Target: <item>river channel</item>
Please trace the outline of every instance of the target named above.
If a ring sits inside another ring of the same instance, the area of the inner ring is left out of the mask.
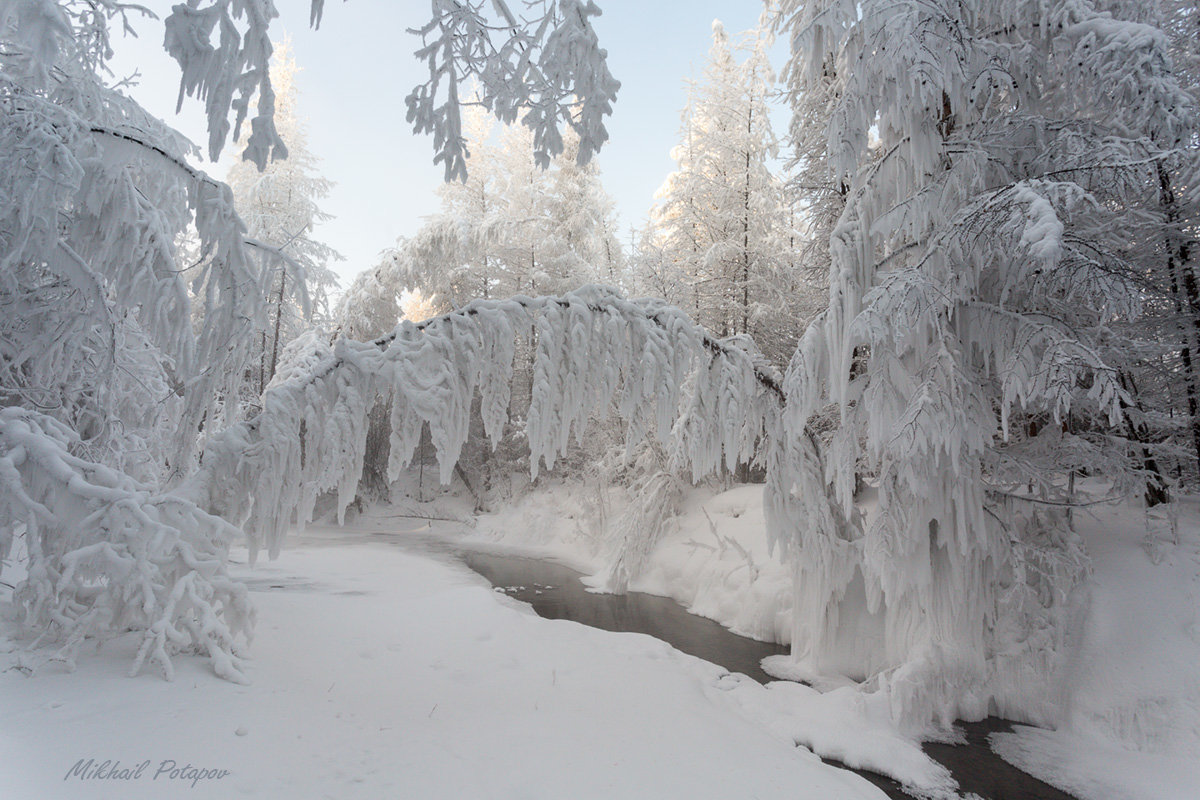
[[[771,679],[759,665],[764,657],[788,652],[785,646],[738,636],[714,621],[691,614],[672,599],[643,593],[601,594],[587,591],[578,572],[554,562],[534,558],[461,549],[455,554],[469,567],[486,578],[494,587],[515,599],[529,603],[540,616],[555,619],[567,619],[604,630],[647,634],[669,643],[677,649],[765,683]],[[928,755],[948,768],[958,782],[960,793],[973,793],[986,800],[1076,800],[1071,796],[1017,769],[992,752],[987,738],[991,733],[1011,730],[1009,721],[992,717],[974,723],[959,722],[967,743],[956,745],[928,742],[922,747]],[[880,774],[852,769],[897,800],[913,800],[898,783]]]
[[[308,533],[299,536],[310,543],[328,545],[361,542],[384,543],[443,561],[457,561],[487,579],[496,590],[529,604],[540,617],[569,620],[608,631],[644,633],[666,642],[677,649],[764,683],[773,679],[759,666],[763,657],[789,652],[786,646],[739,636],[716,622],[690,613],[672,599],[644,593],[606,594],[589,592],[581,580],[583,574],[550,560],[482,549],[442,536],[415,531],[380,531],[327,537]],[[981,721],[956,723],[966,738],[966,744],[924,743],[926,754],[947,767],[958,783],[960,793],[969,797],[971,793],[985,800],[1074,800],[1078,799],[1023,772],[994,754],[987,739],[993,733],[1011,730],[1011,722],[991,716]],[[913,800],[898,783],[885,776],[831,762],[849,769],[873,783],[895,800]]]

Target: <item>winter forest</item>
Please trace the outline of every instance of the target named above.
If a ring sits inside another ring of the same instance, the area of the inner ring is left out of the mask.
[[[400,106],[407,125],[385,136],[415,142],[443,179],[435,192],[395,185],[426,209],[360,263],[323,232],[337,179],[310,138],[310,121],[338,110],[305,103],[311,68],[292,49],[273,0],[197,0],[144,7],[119,0],[0,0],[0,710],[0,797],[148,797],[1041,798],[1186,800],[1200,787],[1200,3],[1178,0],[747,0],[756,24],[739,31],[682,2],[651,10],[617,0],[443,0],[405,5],[391,39],[424,81],[346,102]],[[630,213],[607,189],[621,101],[638,81],[656,81],[678,128],[652,202]],[[113,58],[132,34],[166,50],[179,106],[204,115],[202,142],[146,108]],[[700,15],[692,74],[656,76],[609,59],[624,30],[676,25]],[[304,21],[331,48],[348,46],[327,30],[354,5],[312,0]],[[680,631],[711,623],[703,653]]]

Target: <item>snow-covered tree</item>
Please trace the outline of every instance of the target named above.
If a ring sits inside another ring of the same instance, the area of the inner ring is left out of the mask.
[[[820,74],[810,80],[796,59],[789,59],[781,75],[785,95],[789,98],[792,112],[787,133],[789,173],[786,182],[786,201],[793,216],[792,231],[789,246],[793,259],[812,286],[820,288],[827,297],[830,236],[844,208],[848,186],[842,181],[835,182],[827,158],[828,126],[837,101],[844,89],[835,62],[831,57],[822,67]]]
[[[558,240],[557,245],[565,261],[564,272],[575,275],[586,275],[590,281],[616,287],[622,286],[625,268],[625,257],[616,233],[615,203],[604,188],[600,172],[593,163],[580,165],[578,154],[581,142],[577,135],[569,134],[564,137],[564,151],[553,163],[547,212]]]
[[[234,392],[251,350],[253,328],[262,320],[265,283],[247,245],[229,188],[187,165],[187,142],[101,78],[109,51],[108,24],[142,12],[114,1],[81,5],[29,0],[0,5],[0,299],[3,304],[0,441],[0,554],[24,561],[28,572],[13,594],[18,620],[45,640],[63,642],[60,658],[69,663],[83,637],[139,630],[144,637],[135,668],[148,658],[169,673],[169,650],[191,646],[208,653],[224,677],[242,678],[232,638],[252,621],[243,590],[225,577],[226,552],[235,529],[162,491],[170,478],[190,471],[200,427],[216,425],[220,399]],[[185,267],[177,262],[175,243],[188,227],[195,229],[198,264],[186,271],[203,290],[195,329]],[[199,86],[216,85],[242,69],[237,58],[204,75]],[[172,16],[169,40],[180,30]]]
[[[641,248],[666,258],[646,267],[671,301],[692,310],[698,322],[719,335],[748,334],[781,365],[791,354],[801,326],[803,292],[789,250],[791,219],[779,179],[769,168],[777,148],[769,117],[768,94],[774,79],[766,54],[768,37],[760,30],[735,48],[720,21],[713,23],[713,43],[701,80],[691,87],[683,121],[682,142],[671,152],[678,165],[659,190],[649,232],[654,238]],[[669,275],[683,278],[675,287],[663,282]]]
[[[263,255],[272,265],[281,263],[276,253],[282,253],[303,270],[303,284],[289,285],[289,271],[281,266],[275,267],[267,300],[269,317],[265,328],[258,333],[257,361],[250,381],[255,394],[259,394],[274,375],[281,349],[311,322],[326,324],[331,319],[330,297],[337,285],[337,278],[327,263],[341,257],[332,248],[315,238],[314,226],[331,218],[316,204],[330,192],[332,184],[316,172],[318,160],[308,148],[306,125],[298,109],[299,89],[296,81],[298,70],[288,40],[276,45],[271,64],[271,80],[275,95],[275,127],[288,152],[287,159],[270,161],[262,170],[246,159],[232,166],[226,180],[233,191],[235,203],[250,238],[273,249]]]
[[[225,520],[206,514],[172,488],[195,468],[194,450],[201,437],[216,437],[237,415],[233,397],[250,364],[274,277],[252,253],[272,249],[248,238],[228,187],[188,165],[191,145],[105,80],[112,24],[133,28],[148,11],[116,0],[8,0],[0,3],[0,305],[0,539],[0,569],[18,578],[12,596],[17,620],[39,642],[60,641],[58,659],[69,664],[82,640],[134,632],[143,636],[133,670],[150,660],[170,675],[172,653],[187,649],[207,653],[220,676],[245,680],[235,642],[254,622],[244,588],[226,576],[228,548],[239,531]],[[176,5],[164,22],[166,51],[181,65],[181,98],[196,96],[206,104],[211,159],[250,121],[244,156],[261,167],[287,151],[274,125],[275,94],[269,77],[271,0],[217,0]],[[524,118],[547,152],[557,151],[560,99],[582,104],[582,113],[570,120],[591,153],[604,139],[602,120],[617,86],[607,75],[588,20],[595,7],[571,2],[548,6],[544,25],[485,34],[501,47],[505,38],[540,50],[538,73],[514,72],[505,60],[456,50],[428,51],[434,97],[441,78],[462,68],[477,73],[491,101],[514,113],[528,97],[535,111]],[[411,110],[415,126],[453,132],[447,109],[416,101]],[[182,263],[177,245],[191,230],[195,236],[192,258]],[[437,139],[437,147],[454,149],[455,134]],[[434,11],[434,28],[454,14]],[[313,20],[318,21],[324,3],[312,0]]]
[[[1185,472],[1200,480],[1200,268],[1200,144],[1200,137],[1194,131],[1190,139],[1176,144],[1155,141],[1169,155],[1155,162],[1157,213],[1150,215],[1140,233],[1142,253],[1148,257],[1143,273],[1151,278],[1149,315],[1160,327],[1157,338],[1164,346],[1155,358],[1136,360],[1128,373],[1140,372],[1145,390],[1139,393],[1139,411],[1149,411],[1139,423],[1149,428],[1162,427],[1165,441],[1175,441],[1192,451],[1191,468]],[[1145,23],[1161,27],[1166,35],[1174,73],[1195,104],[1200,106],[1200,8],[1195,3],[1164,0],[1155,3],[1129,4],[1128,12],[1143,15]],[[1155,417],[1187,420],[1184,426],[1156,423]]]
[[[794,656],[813,672],[850,671],[890,693],[897,716],[918,721],[982,715],[991,707],[1006,715],[1053,722],[1057,711],[1054,690],[1072,591],[1085,572],[1083,556],[1060,511],[1073,500],[1071,473],[1088,464],[1128,474],[1127,443],[1119,435],[1124,391],[1104,352],[1109,324],[1138,315],[1140,303],[1127,237],[1158,163],[1194,134],[1195,107],[1172,76],[1163,33],[1075,0],[1048,4],[1009,2],[995,4],[783,2],[776,9],[794,50],[795,90],[825,94],[832,110],[824,151],[831,187],[845,187],[845,205],[830,235],[830,307],[804,336],[786,375],[788,430],[779,443],[770,491],[770,522],[798,572]],[[841,423],[823,460],[793,446],[826,403],[835,405]],[[856,476],[872,475],[877,501],[866,520],[856,519]],[[1078,436],[1077,418],[1111,435]],[[1030,691],[1029,675],[1038,675],[1045,693]]]
[[[401,318],[400,291],[401,280],[389,273],[390,261],[359,273],[340,297],[334,315],[333,330],[336,335],[360,341],[367,341],[381,336],[394,327]]]
[[[621,252],[613,232],[613,204],[602,185],[594,164],[579,166],[574,155],[579,139],[568,132],[564,139],[565,152],[542,168],[534,156],[532,132],[521,126],[507,125],[497,133],[495,118],[474,105],[463,111],[470,149],[467,179],[440,186],[441,208],[416,235],[385,256],[389,272],[400,276],[404,288],[415,288],[443,308],[457,308],[476,298],[486,299],[521,294],[560,293],[621,274]]]

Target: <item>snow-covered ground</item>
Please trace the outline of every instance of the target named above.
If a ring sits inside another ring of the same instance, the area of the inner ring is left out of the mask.
[[[0,762],[3,798],[162,797],[707,797],[878,798],[883,794],[853,774],[822,764],[812,752],[894,776],[931,796],[951,796],[949,774],[891,726],[883,700],[842,686],[823,693],[787,681],[761,686],[643,635],[610,633],[537,617],[450,558],[420,546],[397,548],[371,533],[413,530],[406,540],[433,535],[533,550],[590,571],[602,571],[607,554],[576,486],[550,483],[471,525],[412,520],[382,508],[359,518],[347,529],[315,528],[293,539],[278,561],[233,570],[251,583],[259,616],[250,687],[223,682],[199,658],[176,658],[177,677],[169,684],[150,674],[127,678],[135,642],[114,640],[68,675],[51,662],[30,678],[16,668],[0,672]],[[1185,503],[1178,545],[1161,548],[1157,564],[1142,543],[1145,526],[1137,509],[1106,509],[1079,524],[1093,559],[1090,614],[1074,658],[1069,722],[1058,732],[1023,728],[996,737],[997,751],[1023,768],[1088,800],[1185,800],[1200,786],[1200,524],[1195,500]],[[757,487],[691,490],[677,525],[654,549],[632,588],[672,596],[694,610],[759,639],[785,638],[790,626],[788,571],[766,552]],[[450,499],[417,512],[453,517],[464,512]]]
[[[1197,497],[1183,499],[1178,545],[1142,546],[1146,528],[1142,510],[1127,507],[1105,509],[1094,517],[1081,517],[1076,525],[1087,543],[1093,566],[1090,607],[1079,646],[1073,657],[1067,722],[1058,732],[1019,727],[1014,734],[997,734],[994,747],[1001,756],[1046,781],[1088,800],[1139,800],[1200,797],[1200,510]]]
[[[696,798],[707,797],[880,798],[882,793],[855,774],[827,766],[789,737],[785,717],[772,709],[804,687],[765,688],[643,635],[606,633],[573,623],[540,619],[460,566],[383,545],[353,541],[339,547],[300,543],[275,562],[236,571],[253,582],[259,617],[250,687],[221,681],[200,659],[179,658],[173,683],[149,674],[127,678],[134,642],[110,641],[100,654],[83,657],[73,675],[47,665],[31,678],[12,668],[0,674],[2,797],[17,800],[162,797],[363,798],[395,797]]]

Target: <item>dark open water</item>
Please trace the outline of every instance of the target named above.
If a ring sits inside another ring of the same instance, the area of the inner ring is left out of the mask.
[[[511,597],[529,603],[541,617],[566,619],[606,630],[644,633],[668,642],[677,649],[763,682],[773,680],[761,669],[760,662],[765,656],[787,653],[788,647],[738,636],[716,622],[691,614],[672,599],[636,592],[618,595],[587,592],[579,573],[564,566],[539,559],[466,550],[457,553],[458,558]],[[1010,730],[1010,722],[994,717],[971,723],[958,723],[968,739],[964,745],[925,743],[924,751],[951,771],[962,793],[974,793],[987,800],[1077,800],[1072,796],[1023,772],[993,753],[987,741],[990,733]],[[911,800],[898,783],[880,774],[852,769],[897,800]]]

